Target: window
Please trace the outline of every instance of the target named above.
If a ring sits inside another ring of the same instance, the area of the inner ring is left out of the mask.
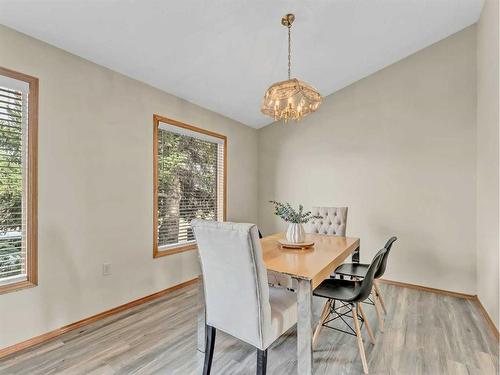
[[[157,257],[194,249],[196,246],[190,223],[192,219],[197,218],[221,221],[225,220],[226,198],[226,159],[227,141],[225,136],[176,121],[155,115],[154,120],[154,238],[153,255]]]
[[[0,67],[0,293],[6,292],[37,285],[37,279],[37,163],[36,155],[37,145],[38,80],[38,79]]]

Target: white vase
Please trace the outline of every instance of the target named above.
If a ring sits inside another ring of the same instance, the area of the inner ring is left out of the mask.
[[[305,241],[305,233],[303,225],[300,223],[290,223],[288,229],[287,228],[286,238],[288,242],[293,243],[301,243]]]

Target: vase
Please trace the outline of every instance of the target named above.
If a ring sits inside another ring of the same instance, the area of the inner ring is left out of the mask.
[[[305,233],[303,225],[300,223],[290,223],[288,229],[287,228],[286,238],[288,242],[293,243],[301,243],[305,241]]]

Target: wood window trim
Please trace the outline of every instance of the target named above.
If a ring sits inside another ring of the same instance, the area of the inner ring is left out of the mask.
[[[0,286],[0,294],[11,292],[18,290],[38,286],[38,251],[37,246],[38,226],[37,213],[38,197],[37,193],[38,189],[38,170],[37,166],[38,152],[38,118],[39,84],[38,78],[2,67],[0,67],[0,75],[28,83],[29,87],[28,106],[28,169],[27,174],[28,182],[27,187],[28,222],[27,235],[27,280],[4,285]]]
[[[158,131],[160,123],[164,123],[192,131],[218,138],[223,140],[223,155],[224,159],[223,178],[224,195],[223,198],[223,220],[226,221],[227,209],[227,137],[224,135],[191,125],[155,114],[153,116],[153,203],[153,258],[157,258],[180,253],[197,249],[196,243],[192,243],[173,247],[163,251],[159,250],[158,243],[158,170]]]

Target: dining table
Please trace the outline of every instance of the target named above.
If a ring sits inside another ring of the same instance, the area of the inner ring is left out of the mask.
[[[297,373],[301,375],[310,375],[313,371],[313,335],[314,331],[313,310],[313,291],[321,282],[332,275],[337,267],[352,255],[352,262],[359,262],[360,242],[359,238],[337,236],[321,234],[306,234],[305,242],[313,242],[313,246],[295,249],[282,247],[280,241],[286,237],[282,232],[261,238],[261,242],[263,261],[267,270],[277,272],[289,276],[296,281],[297,305]],[[198,351],[205,352],[205,307],[202,275],[200,275],[198,284],[199,288],[198,341]]]

